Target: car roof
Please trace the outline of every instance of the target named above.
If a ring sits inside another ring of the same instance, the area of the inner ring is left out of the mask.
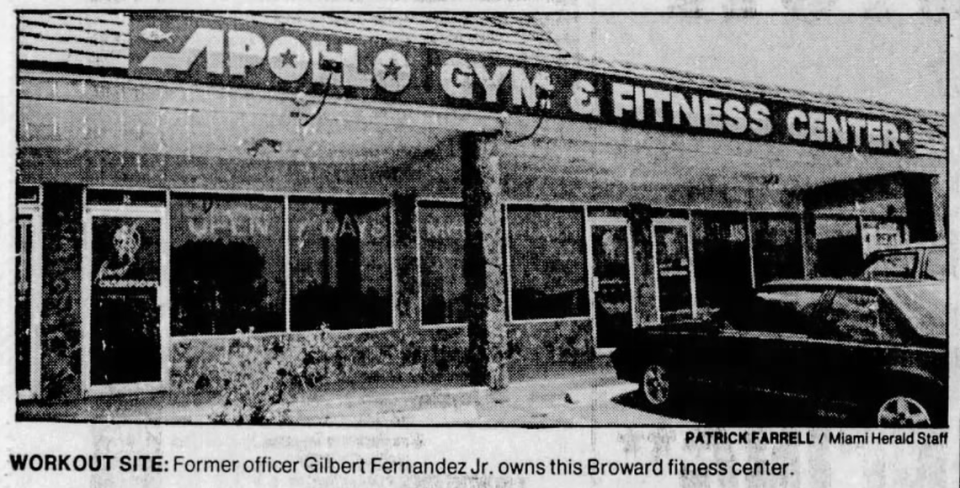
[[[810,279],[784,279],[776,280],[766,283],[761,287],[794,288],[871,288],[920,287],[926,286],[930,287],[939,286],[945,286],[943,282],[913,279],[891,280],[848,279],[826,278],[812,278]]]

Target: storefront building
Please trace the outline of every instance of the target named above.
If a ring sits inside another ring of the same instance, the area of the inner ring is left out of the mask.
[[[296,372],[318,381],[435,380],[464,376],[472,361],[486,361],[487,383],[498,367],[585,361],[614,349],[632,327],[704,319],[721,307],[739,304],[755,286],[776,278],[849,275],[876,245],[944,239],[947,217],[945,114],[581,58],[568,54],[529,16],[470,15],[21,13],[19,19],[17,286],[17,386],[19,396],[51,399],[134,392],[218,388],[217,366],[239,333],[250,333],[266,347],[300,351]]]

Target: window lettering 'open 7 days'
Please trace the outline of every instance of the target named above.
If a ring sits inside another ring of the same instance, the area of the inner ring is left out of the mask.
[[[237,238],[254,236],[275,237],[274,232],[280,232],[270,224],[274,218],[270,211],[239,207],[224,209],[214,208],[207,212],[196,209],[184,209],[183,214],[187,221],[187,227],[191,235],[197,238],[233,237]],[[369,221],[362,216],[347,214],[339,217],[328,211],[320,216],[292,223],[293,237],[299,242],[314,238],[336,238],[349,235],[357,236],[364,241],[378,241],[387,237],[389,231],[383,222]]]

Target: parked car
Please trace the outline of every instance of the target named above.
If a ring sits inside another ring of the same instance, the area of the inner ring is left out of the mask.
[[[748,311],[735,320],[715,320],[698,324],[670,325],[636,328],[632,340],[615,351],[612,360],[619,378],[640,384],[640,397],[652,410],[683,402],[683,394],[706,385],[723,391],[746,390],[808,400],[814,403],[842,404],[852,408],[856,425],[903,426],[944,426],[947,406],[947,375],[946,294],[944,282],[914,280],[907,282],[859,281],[818,279],[774,281],[759,288]]]
[[[859,278],[871,280],[902,279],[915,279],[941,281],[945,281],[948,273],[946,258],[946,243],[942,241],[905,244],[876,250],[869,254],[865,260],[865,269]]]

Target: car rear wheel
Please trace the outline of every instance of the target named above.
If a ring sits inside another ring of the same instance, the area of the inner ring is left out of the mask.
[[[886,398],[880,405],[876,414],[877,425],[884,427],[928,427],[932,425],[932,417],[928,406],[920,397],[912,395],[897,395]]]
[[[644,371],[640,386],[645,401],[649,406],[657,408],[662,408],[669,404],[675,393],[669,372],[665,367],[659,364],[649,364]]]

